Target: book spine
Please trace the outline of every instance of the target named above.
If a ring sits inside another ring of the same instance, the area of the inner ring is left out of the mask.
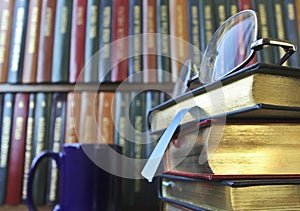
[[[73,83],[78,81],[82,81],[83,79],[83,75],[79,76],[81,71],[84,66],[84,58],[86,34],[86,19],[87,5],[87,1],[85,0],[74,0],[73,3],[72,19],[71,28],[71,35],[70,40],[71,38],[70,51],[70,61],[69,78],[69,82]]]
[[[170,29],[169,24],[170,24],[169,13],[169,1],[167,0],[158,0],[156,1],[157,5],[156,7],[157,9],[157,30],[156,28],[157,34],[157,61],[158,77],[158,81],[159,83],[170,82],[171,80],[171,69],[170,50],[169,37],[170,33]]]
[[[297,30],[299,22],[300,22],[300,18],[297,18],[297,13],[296,6],[298,1],[299,4],[299,1],[291,0],[285,0],[283,5],[282,3],[283,9],[283,13],[285,30],[286,34],[286,39],[290,40],[290,41],[294,42],[297,48],[298,49],[300,48],[300,40],[299,36],[300,34],[299,30]],[[300,58],[299,50],[297,50],[291,57],[288,61],[289,61],[289,65],[292,66],[300,67],[300,62],[299,58]]]
[[[119,82],[127,79],[128,75],[128,40],[127,38],[129,29],[128,25],[129,7],[129,0],[115,0],[113,3],[113,17],[112,21],[113,25],[112,28],[112,42],[116,41],[112,48],[112,54],[113,56],[111,60],[112,61],[111,80],[113,82]]]
[[[129,79],[128,77],[129,82],[142,82],[142,65],[143,63],[142,58],[143,60],[142,51],[142,36],[141,38],[142,30],[142,14],[143,10],[142,9],[142,0],[130,0],[129,21],[129,37],[130,35],[129,42],[129,65],[128,69]]]
[[[114,102],[113,104],[114,93],[108,92],[100,92],[98,95],[99,98],[98,103],[99,101],[98,108],[98,135],[97,139],[98,143],[100,143],[113,144],[114,142],[114,114]]]
[[[26,28],[28,8],[29,1],[23,0],[16,0],[15,3],[14,8],[12,28],[11,41],[10,49],[8,70],[7,81],[9,83],[18,83],[21,81],[22,75],[25,44]]]
[[[48,139],[50,115],[51,101],[51,93],[36,93],[36,106],[34,118],[35,118],[34,123],[33,146],[33,158],[39,154],[43,151],[48,149]],[[43,160],[40,165],[35,174],[33,181],[33,188],[32,192],[34,201],[35,201],[36,205],[44,205],[46,201],[46,192],[47,170],[47,164],[46,160]]]
[[[112,29],[113,23],[112,25],[113,5],[113,1],[109,0],[103,0],[102,2],[101,0],[100,23],[99,44],[100,45],[99,58],[99,62],[98,79],[100,82],[104,82],[111,81],[111,73],[110,71],[112,67],[111,64],[111,58],[112,44],[111,46],[112,38]]]
[[[71,30],[72,8],[72,1],[66,0],[57,0],[56,12],[55,23],[54,35],[53,54],[52,65],[51,78],[51,82],[69,82],[69,72],[70,50],[70,42]]]
[[[46,1],[42,1],[42,9],[41,14],[40,29],[38,49],[38,59],[37,66],[36,81],[39,83],[50,82],[51,78],[52,64],[53,53],[54,31],[55,22],[56,4],[56,0],[44,0]]]
[[[152,0],[143,0],[142,6],[143,8],[143,42],[143,81],[146,83],[153,83],[157,82],[157,42],[156,44],[157,39],[155,34],[153,33],[156,33],[156,26],[157,22],[156,17],[156,1]]]
[[[84,59],[85,63],[84,72],[83,78],[84,82],[98,82],[98,61],[99,60],[94,57],[92,57],[97,55],[99,50],[99,40],[100,24],[99,20],[100,14],[100,3],[102,3],[98,0],[88,0],[87,6],[86,27],[85,51]]]
[[[22,200],[25,201],[27,197],[27,186],[28,176],[30,168],[30,165],[32,161],[33,157],[33,139],[34,125],[34,121],[35,101],[35,95],[33,92],[29,97],[28,117],[27,118],[26,138],[25,154],[24,159],[24,170],[22,188]]]
[[[80,112],[79,133],[79,142],[82,143],[96,143],[97,141],[97,116],[98,100],[97,93],[95,92],[82,92],[81,99]]]
[[[80,114],[81,97],[81,93],[71,92],[67,94],[67,101],[66,116],[65,135],[65,139],[64,137],[65,143],[77,143],[79,142],[78,137],[79,126]]]
[[[11,130],[13,114],[14,94],[8,93],[4,95],[4,98],[2,112],[2,118],[1,122],[2,128],[0,140],[1,147],[0,150],[0,204],[3,204],[5,201],[6,195],[7,179],[7,175],[9,159],[10,142]]]
[[[229,18],[234,15],[238,12],[238,0],[227,0],[226,7],[226,17]]]
[[[15,94],[14,115],[13,113],[12,129],[10,143],[9,161],[8,168],[6,200],[6,204],[11,205],[16,205],[21,203],[22,187],[22,182],[24,165],[25,147],[26,135],[27,119],[29,96],[29,94],[19,93]]]
[[[252,0],[238,0],[238,7],[239,11],[250,9],[253,9],[253,4]]]
[[[51,112],[49,132],[49,142],[48,149],[52,151],[57,153],[62,151],[62,146],[64,142],[65,123],[66,111],[66,93],[53,93],[52,97],[51,106]],[[49,163],[48,172],[47,192],[46,199],[46,203],[49,205],[54,205],[57,201],[58,192],[57,188],[58,184],[58,170],[54,161]]]
[[[7,81],[8,65],[10,48],[11,37],[12,27],[13,15],[14,1],[2,1],[0,4],[0,15],[1,13],[0,20],[0,71],[0,83],[4,83]]]
[[[190,50],[190,54],[192,59],[192,62],[198,66],[196,67],[200,67],[201,60],[200,49],[200,32],[199,13],[199,1],[197,0],[188,0],[188,12],[189,16],[188,20],[189,40],[189,41],[191,45],[189,46]]]
[[[171,54],[172,80],[173,82],[177,81],[178,74],[181,67],[185,60],[190,57],[189,56],[188,35],[188,25],[187,4],[187,0],[174,0],[169,2],[170,10],[170,34],[175,38],[172,38],[170,43],[171,49]]]
[[[24,61],[22,77],[22,82],[25,83],[31,83],[36,81],[37,62],[38,60],[37,55],[38,57],[38,48],[40,29],[40,21],[41,15],[42,1],[38,0],[31,0],[29,4],[28,20],[26,30],[27,30],[26,35],[25,44]]]
[[[218,27],[222,25],[226,19],[226,1],[222,0],[214,0],[215,16],[215,21],[216,27]]]
[[[208,44],[208,43],[211,39],[216,28],[215,20],[214,15],[214,8],[213,1],[209,0],[201,0],[203,1],[199,1],[199,8],[200,28],[200,42],[201,52],[204,52]]]

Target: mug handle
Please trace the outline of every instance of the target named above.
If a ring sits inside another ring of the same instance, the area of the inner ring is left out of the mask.
[[[34,175],[41,161],[46,158],[52,158],[56,163],[58,169],[62,168],[61,167],[60,153],[53,152],[49,151],[45,151],[43,152],[42,152],[34,158],[31,164],[29,173],[28,177],[27,188],[27,197],[26,199],[27,205],[30,211],[35,211],[37,210],[35,205],[34,205],[32,193],[33,185],[33,181]],[[56,205],[55,210],[59,210],[59,206],[57,206]]]

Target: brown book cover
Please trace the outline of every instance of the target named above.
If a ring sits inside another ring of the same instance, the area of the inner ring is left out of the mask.
[[[29,95],[24,93],[17,93],[15,96],[15,101],[12,128],[10,144],[10,148],[8,166],[7,191],[6,200],[6,204],[12,205],[16,205],[21,203],[22,186],[24,165],[25,149],[26,135],[27,119],[28,107]]]
[[[38,49],[38,57],[37,68],[36,79],[37,83],[50,82],[51,77],[52,61],[52,57],[54,37],[55,14],[56,10],[56,0],[45,0],[43,1],[42,2],[42,6],[40,26],[39,40]]]
[[[113,3],[112,29],[112,41],[115,42],[112,46],[112,61],[111,68],[112,66],[111,75],[111,81],[114,82],[121,81],[125,80],[128,76],[128,39],[126,39],[129,33],[129,0],[115,0]]]
[[[110,92],[101,92],[97,95],[99,96],[98,107],[98,130],[97,135],[98,133],[98,137],[97,139],[99,143],[113,144],[114,142],[114,105],[113,101],[114,97],[114,93]]]
[[[97,129],[98,103],[98,94],[95,92],[82,92],[81,99],[79,127],[79,142],[82,143],[96,143],[97,141],[97,133],[98,127]]]
[[[42,2],[41,0],[31,0],[29,4],[29,10],[27,23],[25,47],[24,58],[22,81],[24,83],[31,83],[36,81],[36,76],[38,57],[38,48],[39,38],[41,14]]]
[[[144,82],[148,83],[151,82],[157,82],[157,76],[158,72],[157,67],[157,46],[156,35],[153,33],[156,33],[157,22],[156,21],[156,0],[143,0],[142,4],[143,6],[143,78]]]
[[[86,24],[87,4],[87,0],[74,0],[73,2],[72,21],[71,28],[70,61],[69,78],[69,82],[73,83],[77,81],[82,81],[83,79],[82,78],[78,78],[82,69],[84,66],[85,39],[86,37]]]
[[[188,25],[187,2],[187,0],[173,0],[169,2],[170,10],[170,36],[171,34],[170,43],[170,48],[172,75],[172,80],[173,82],[177,81],[179,71],[185,60],[189,58],[189,48]]]
[[[67,96],[67,100],[66,117],[65,136],[64,141],[66,143],[75,143],[79,142],[78,138],[80,114],[81,98],[81,93],[74,92],[70,92]]]
[[[10,44],[12,28],[13,15],[14,5],[14,0],[2,0],[0,4],[0,16],[1,14],[0,21],[0,83],[4,83],[7,81],[8,65],[9,56]]]

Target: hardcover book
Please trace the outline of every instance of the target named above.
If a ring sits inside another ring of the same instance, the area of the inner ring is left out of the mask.
[[[300,95],[294,94],[299,92],[300,84],[300,70],[295,68],[272,65],[264,64],[255,64],[257,65],[247,67],[228,76],[219,81],[199,87],[184,94],[175,99],[172,99],[152,109],[149,113],[149,120],[152,131],[163,129],[167,127],[178,111],[195,106],[199,106],[203,111],[200,118],[206,119],[209,116],[214,116],[229,112],[233,112],[239,110],[245,110],[254,111],[253,107],[276,110],[286,114],[281,114],[280,118],[299,118],[299,113],[293,111],[299,110],[300,100]],[[267,118],[279,118],[270,112],[261,111],[263,112],[255,112],[253,116],[249,115],[247,117],[254,118],[262,117]],[[195,117],[187,114],[182,120],[182,124],[196,119]]]
[[[172,203],[176,206],[187,208],[185,210],[295,210],[299,209],[300,203],[299,197],[300,179],[273,179],[243,180],[222,180],[210,181],[185,177],[174,176],[165,174],[160,178],[159,193],[159,197],[164,201],[168,203]]]

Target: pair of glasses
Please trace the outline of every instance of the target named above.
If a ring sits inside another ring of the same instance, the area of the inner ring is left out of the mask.
[[[176,84],[173,93],[173,97],[183,94],[188,89],[185,89],[194,84],[207,84],[218,80],[244,67],[254,59],[256,52],[262,49],[266,46],[277,46],[283,48],[285,53],[276,64],[281,65],[296,51],[296,47],[292,42],[285,40],[281,40],[273,38],[262,38],[258,39],[259,25],[258,16],[256,12],[252,10],[244,10],[234,15],[225,21],[217,30],[212,37],[202,57],[202,61],[199,70],[196,70],[188,59],[182,66],[179,76],[181,85]]]

